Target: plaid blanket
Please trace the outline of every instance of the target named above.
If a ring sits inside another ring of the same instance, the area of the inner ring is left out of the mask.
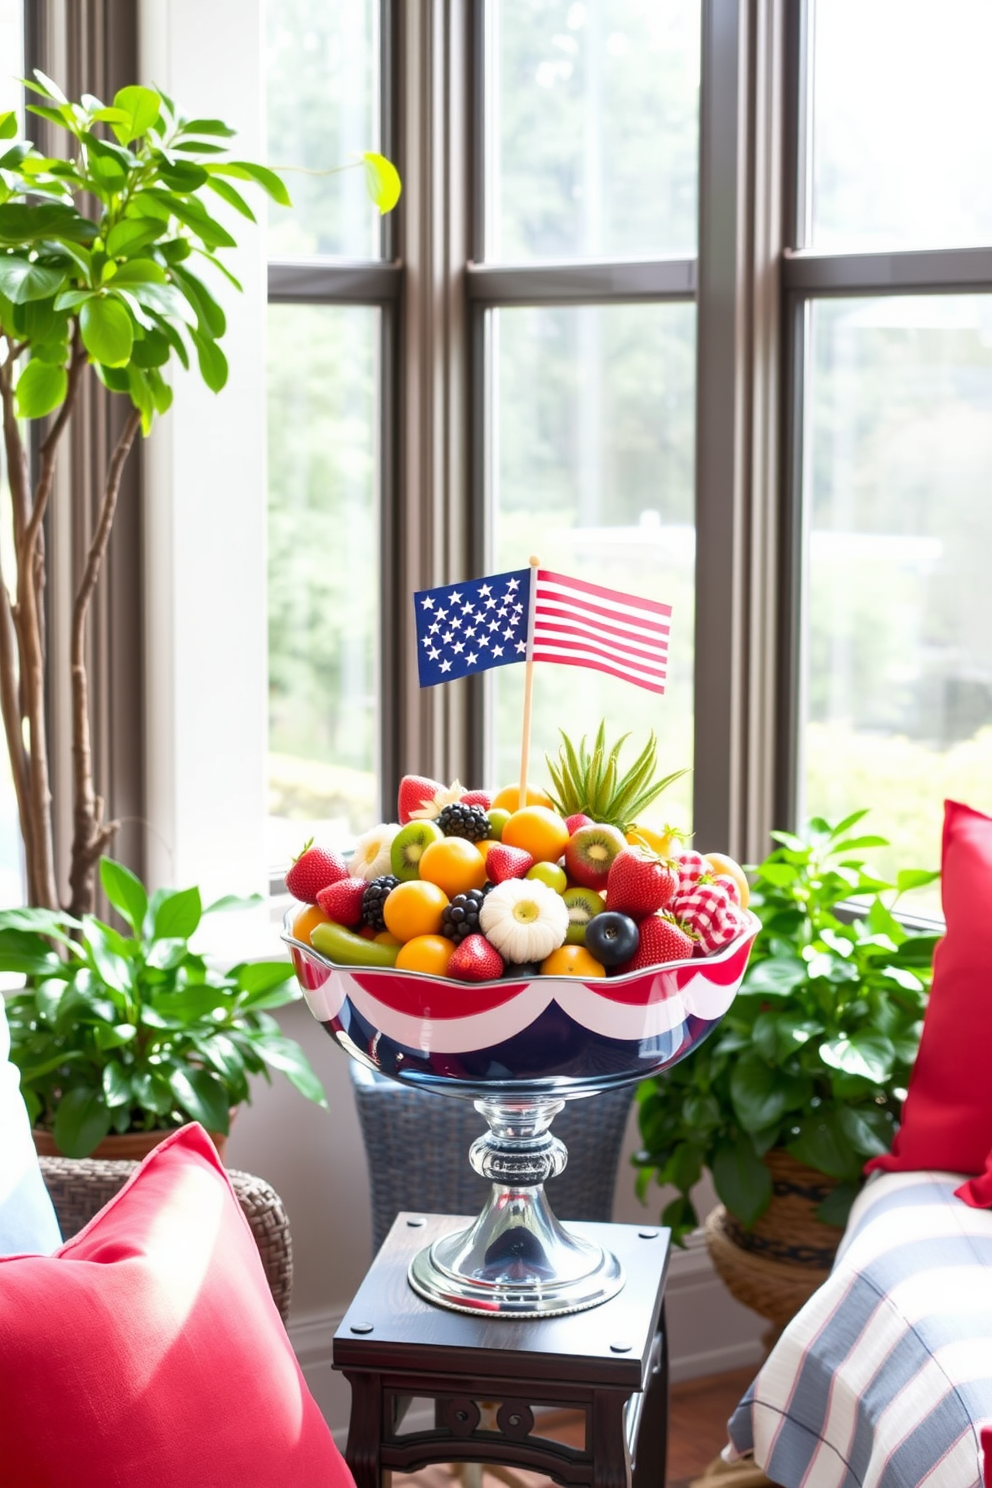
[[[832,1275],[787,1327],[731,1419],[729,1459],[752,1455],[774,1483],[790,1488],[983,1488],[982,1427],[992,1425],[992,1211],[971,1209],[952,1195],[962,1178],[937,1172],[879,1174],[858,1196]]]

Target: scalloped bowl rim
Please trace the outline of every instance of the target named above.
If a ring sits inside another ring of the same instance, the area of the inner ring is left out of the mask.
[[[592,991],[599,991],[597,983],[603,982],[603,990],[633,985],[646,976],[692,968],[702,971],[705,967],[719,965],[735,953],[743,940],[752,939],[761,928],[761,922],[751,909],[743,909],[747,923],[745,928],[717,951],[707,956],[691,957],[646,966],[624,974],[599,978],[573,978],[552,974],[509,978],[505,977],[461,983],[465,986],[480,989],[506,987],[518,982],[524,985],[539,979],[542,983],[582,981]],[[438,977],[433,974],[389,966],[336,963],[311,946],[290,934],[290,925],[308,906],[298,905],[286,911],[281,939],[288,945],[296,948],[332,972],[337,971],[367,975],[381,974],[431,984],[438,984],[451,988],[459,979]]]

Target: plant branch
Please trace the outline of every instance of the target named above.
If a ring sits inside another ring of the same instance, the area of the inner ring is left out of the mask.
[[[95,865],[112,840],[117,823],[103,823],[103,800],[95,795],[92,776],[92,751],[85,653],[86,624],[90,604],[99,576],[113,523],[124,465],[140,425],[141,417],[138,409],[132,409],[122,431],[110,461],[97,526],[89,548],[86,564],[73,603],[70,648],[72,707],[72,747],[74,794],[74,828],[70,870],[71,914],[85,913],[92,901]]]

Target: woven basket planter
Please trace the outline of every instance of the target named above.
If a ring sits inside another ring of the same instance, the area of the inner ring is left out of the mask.
[[[768,1347],[829,1274],[843,1231],[816,1218],[815,1210],[836,1186],[836,1181],[792,1158],[781,1149],[773,1149],[764,1159],[773,1177],[773,1198],[765,1213],[749,1231],[721,1205],[712,1211],[705,1222],[705,1238],[715,1268],[735,1298],[768,1320],[771,1326],[763,1338]]]

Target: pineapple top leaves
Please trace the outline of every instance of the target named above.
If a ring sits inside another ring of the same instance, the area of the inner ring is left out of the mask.
[[[655,780],[657,741],[653,731],[633,766],[622,774],[618,756],[629,734],[625,734],[612,746],[607,745],[605,721],[601,721],[591,751],[584,735],[577,749],[565,733],[560,730],[562,741],[557,761],[545,756],[553,786],[551,795],[557,810],[565,817],[581,811],[596,822],[613,824],[625,833],[634,825],[640,812],[667,787],[687,772],[682,768],[659,780]]]

